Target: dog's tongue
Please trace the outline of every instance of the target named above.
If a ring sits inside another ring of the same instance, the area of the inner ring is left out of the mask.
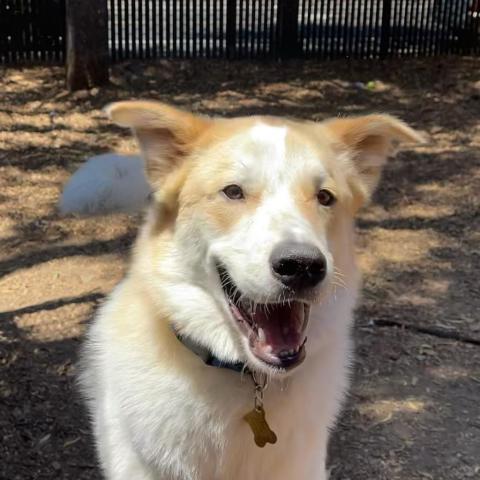
[[[271,353],[275,354],[286,351],[296,350],[300,347],[304,340],[303,336],[306,322],[305,315],[305,305],[301,302],[293,302],[282,304],[276,304],[260,305],[250,312],[252,319],[258,327],[259,346],[271,347]]]

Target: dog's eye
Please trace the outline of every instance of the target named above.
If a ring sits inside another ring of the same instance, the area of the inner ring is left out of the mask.
[[[236,184],[232,184],[225,187],[222,191],[226,197],[230,199],[237,200],[242,199],[244,198],[244,194],[242,188]]]
[[[324,189],[320,189],[317,194],[317,199],[320,204],[327,207],[332,205],[335,203],[336,199],[332,193],[328,190]]]

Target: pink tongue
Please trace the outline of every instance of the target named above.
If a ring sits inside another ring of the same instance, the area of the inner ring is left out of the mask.
[[[304,304],[297,302],[292,302],[289,304],[271,304],[267,306],[262,305],[258,306],[251,314],[251,318],[257,325],[259,329],[262,328],[265,335],[265,343],[271,346],[274,352],[278,352],[285,350],[297,349],[303,341],[303,330],[305,315]]]

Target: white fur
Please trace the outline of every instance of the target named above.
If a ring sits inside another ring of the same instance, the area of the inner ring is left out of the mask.
[[[83,215],[104,214],[120,212],[133,212],[141,210],[146,204],[150,189],[145,177],[142,157],[115,154],[111,153],[92,157],[76,171],[64,188],[59,205],[59,209],[62,214],[74,213]]]
[[[83,385],[90,402],[100,459],[106,478],[114,480],[326,480],[325,462],[328,434],[341,405],[348,382],[348,365],[351,348],[349,331],[357,293],[358,275],[354,264],[353,221],[348,217],[338,227],[340,258],[336,265],[347,275],[345,288],[335,293],[334,288],[322,287],[322,301],[311,306],[306,361],[288,376],[279,376],[267,369],[271,381],[265,396],[265,409],[269,423],[278,436],[278,443],[261,449],[254,444],[252,434],[243,417],[253,406],[253,386],[249,377],[232,371],[207,366],[176,339],[164,317],[195,341],[211,349],[220,359],[247,361],[252,368],[264,369],[250,354],[231,317],[213,265],[212,257],[221,257],[242,289],[257,298],[274,299],[278,293],[269,268],[268,258],[276,243],[290,237],[318,245],[328,258],[330,275],[325,282],[330,285],[333,262],[325,232],[314,230],[298,209],[293,199],[292,186],[304,175],[321,180],[326,174],[321,161],[312,150],[301,144],[287,145],[288,129],[260,126],[226,142],[222,148],[235,155],[232,179],[246,185],[263,185],[264,197],[253,214],[242,219],[231,232],[221,233],[212,230],[200,211],[188,218],[179,217],[173,238],[160,247],[163,253],[159,258],[151,239],[151,222],[147,222],[137,242],[134,264],[129,275],[116,289],[95,320],[89,332],[84,355]]]

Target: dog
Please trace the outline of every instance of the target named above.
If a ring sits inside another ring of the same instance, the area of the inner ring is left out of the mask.
[[[346,394],[353,348],[350,331],[360,282],[354,251],[354,218],[359,209],[368,202],[380,178],[382,168],[400,142],[421,142],[422,136],[397,118],[382,114],[330,119],[319,123],[264,116],[223,119],[198,116],[154,101],[127,101],[110,104],[105,110],[113,122],[133,130],[143,157],[131,159],[136,169],[144,167],[149,186],[143,199],[151,192],[145,221],[136,240],[128,273],[98,312],[87,333],[82,354],[80,382],[91,416],[98,454],[105,478],[112,480],[326,480],[326,444]],[[77,196],[73,203],[86,201]]]

